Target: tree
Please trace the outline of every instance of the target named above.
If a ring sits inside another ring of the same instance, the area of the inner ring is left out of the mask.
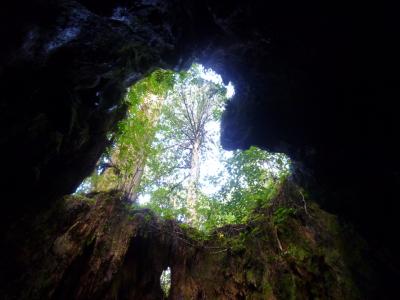
[[[204,222],[203,226],[207,230],[230,223],[245,223],[251,212],[255,208],[259,205],[267,204],[287,176],[289,175],[290,163],[288,159],[284,154],[268,152],[253,146],[246,150],[238,150],[234,151],[232,156],[224,160],[225,174],[217,174],[209,179],[213,184],[221,186],[219,190],[211,197],[204,197],[202,207],[199,208],[204,216]]]
[[[272,154],[255,147],[244,151],[236,150],[228,157],[224,157],[216,132],[212,133],[208,126],[219,121],[227,98],[227,90],[221,79],[217,80],[215,74],[195,64],[186,72],[177,73],[161,70],[156,71],[130,88],[125,100],[130,107],[126,119],[121,122],[116,136],[114,136],[112,145],[101,159],[95,174],[88,181],[92,189],[98,190],[120,189],[133,204],[139,198],[149,200],[147,205],[162,216],[177,219],[188,223],[198,228],[210,231],[216,227],[231,223],[244,223],[252,210],[258,205],[267,203],[282,180],[288,173],[290,161],[282,154]],[[200,177],[201,169],[211,148],[219,154],[222,169],[208,178]],[[206,186],[220,187],[213,193],[204,191]]]
[[[226,89],[222,83],[215,83],[201,77],[202,67],[194,66],[188,72],[178,75],[173,89],[169,93],[162,111],[155,142],[153,146],[159,150],[148,167],[148,184],[157,183],[157,189],[146,188],[153,198],[162,197],[160,205],[165,204],[166,196],[170,201],[170,206],[176,208],[185,206],[182,217],[192,224],[196,223],[198,218],[196,210],[196,205],[198,201],[198,187],[200,171],[200,157],[207,147],[207,135],[206,126],[210,121],[218,119],[226,100]],[[171,178],[164,183],[157,181],[157,177],[163,177],[163,170],[168,170],[168,174],[177,174]],[[164,165],[161,169],[160,164]]]
[[[89,183],[89,189],[98,191],[114,189],[120,189],[124,194],[125,198],[135,202],[137,195],[137,190],[140,183],[147,157],[152,150],[151,146],[156,130],[158,119],[164,99],[174,83],[174,72],[159,69],[155,71],[147,77],[137,83],[128,90],[125,101],[129,108],[126,118],[119,123],[117,133],[113,138],[113,142],[106,152],[101,158],[97,166],[95,173],[88,179]]]

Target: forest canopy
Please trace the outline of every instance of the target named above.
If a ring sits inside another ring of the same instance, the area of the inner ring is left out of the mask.
[[[283,154],[267,152],[254,146],[246,150],[224,151],[220,144],[220,119],[226,103],[234,94],[234,88],[232,84],[225,85],[220,76],[210,69],[205,69],[202,65],[194,64],[188,71],[176,72],[159,69],[129,88],[125,100],[129,108],[126,118],[120,122],[117,132],[110,137],[111,145],[98,162],[96,170],[77,190],[81,193],[118,189],[122,191],[125,199],[134,207],[147,207],[165,218],[173,218],[203,230],[208,231],[225,224],[240,223],[246,222],[250,212],[261,203],[267,203],[289,172],[290,166],[289,159]]]

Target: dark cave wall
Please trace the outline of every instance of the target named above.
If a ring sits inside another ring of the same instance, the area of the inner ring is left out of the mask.
[[[109,141],[107,135],[124,115],[126,108],[122,101],[126,88],[157,67],[174,67],[183,56],[176,48],[182,30],[174,23],[180,21],[175,15],[183,14],[179,9],[173,10],[170,2],[157,1],[150,5],[136,0],[133,11],[120,10],[108,11],[106,15],[97,14],[75,1],[34,1],[25,6],[18,3],[3,3],[2,34],[9,43],[2,43],[0,63],[1,115],[2,136],[1,141],[6,173],[2,183],[8,190],[23,183],[26,194],[33,198],[37,206],[39,200],[48,201],[73,191],[85,176],[89,174]],[[20,204],[31,202],[21,195]]]
[[[173,244],[169,233],[173,225],[171,221],[161,222],[148,210],[135,211],[129,208],[129,204],[123,201],[120,193],[114,192],[94,194],[89,197],[79,196],[67,196],[56,201],[48,210],[22,222],[15,222],[13,226],[14,230],[3,237],[8,248],[2,250],[3,257],[0,261],[0,293],[3,299],[118,299],[161,299],[160,274],[167,266]]]
[[[324,207],[351,221],[370,238],[380,243],[395,245],[393,238],[398,228],[396,217],[399,206],[397,191],[400,181],[399,143],[395,142],[398,138],[399,126],[397,113],[399,108],[400,82],[397,70],[400,65],[397,54],[399,47],[393,37],[398,35],[400,27],[391,7],[384,2],[379,5],[375,4],[351,5],[301,4],[274,8],[271,12],[259,9],[265,20],[263,28],[267,28],[261,36],[270,36],[269,45],[262,46],[264,57],[254,50],[241,58],[245,76],[251,79],[238,86],[238,96],[229,104],[222,123],[224,131],[222,138],[223,145],[228,148],[245,148],[254,144],[269,150],[285,152],[297,162],[297,173],[302,181],[318,194]]]

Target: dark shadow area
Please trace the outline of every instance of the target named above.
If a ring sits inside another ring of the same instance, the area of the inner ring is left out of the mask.
[[[111,294],[118,299],[147,299],[149,300],[164,299],[164,294],[160,284],[160,277],[163,270],[167,267],[168,261],[168,252],[163,249],[165,245],[159,244],[155,245],[154,243],[159,243],[159,239],[148,237],[150,238],[137,237],[132,240],[125,257],[122,267],[111,285]]]
[[[85,247],[82,252],[70,265],[66,271],[63,277],[60,281],[60,284],[55,291],[52,299],[68,300],[69,299],[79,299],[81,284],[82,275],[89,267],[89,262],[91,257],[92,257],[95,244],[95,239],[90,244]]]

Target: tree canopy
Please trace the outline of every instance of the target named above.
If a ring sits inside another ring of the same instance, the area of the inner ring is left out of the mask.
[[[97,170],[86,182],[86,190],[97,190],[120,189],[132,204],[149,207],[165,218],[174,218],[206,231],[230,223],[243,223],[257,204],[268,201],[281,181],[289,172],[289,160],[282,154],[273,154],[255,147],[246,150],[224,151],[219,143],[219,120],[233,87],[224,84],[220,76],[200,65],[193,65],[188,71],[177,73],[170,71],[158,70],[129,89],[126,100],[130,108],[126,119],[120,123],[119,128],[111,146],[99,162]]]

